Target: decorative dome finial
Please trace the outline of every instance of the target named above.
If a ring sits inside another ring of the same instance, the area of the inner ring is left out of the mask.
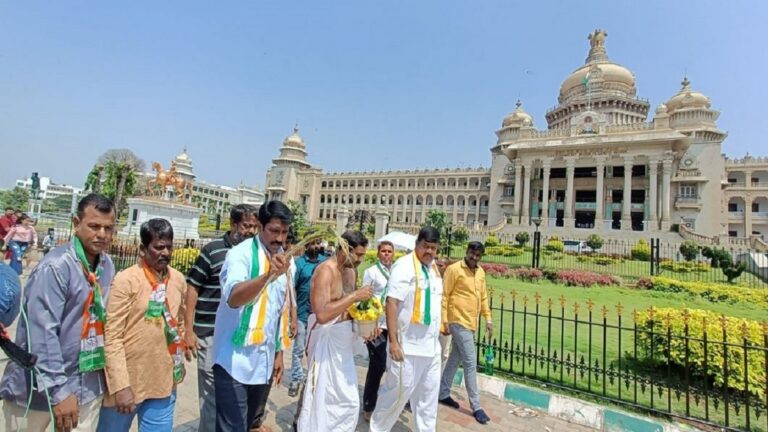
[[[520,99],[521,98],[517,98],[516,105],[515,103],[516,109],[521,107],[522,105],[522,103]]]
[[[299,126],[297,121],[294,126],[293,131],[294,133],[298,133],[299,129]]]
[[[590,42],[590,50],[585,63],[600,61],[607,61],[608,59],[605,47],[605,40],[608,35],[607,32],[601,29],[596,29],[587,37]]]
[[[687,76],[688,75],[685,75],[683,80],[681,83],[683,91],[684,90],[688,90],[690,87],[691,82],[689,80]]]

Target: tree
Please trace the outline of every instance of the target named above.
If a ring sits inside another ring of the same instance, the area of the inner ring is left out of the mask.
[[[603,247],[604,242],[602,238],[598,235],[597,234],[593,234],[588,237],[586,245],[594,251],[596,251]]]
[[[469,239],[469,232],[464,226],[460,226],[455,229],[452,232],[451,240],[452,246],[456,245],[461,246],[465,244]]]
[[[522,232],[518,232],[515,236],[515,241],[517,242],[518,246],[522,248],[523,247],[529,242],[530,238],[530,234],[526,231],[520,231]]]
[[[11,190],[0,191],[0,208],[10,207],[24,211],[28,208],[30,195],[27,189],[18,186]]]
[[[698,255],[699,249],[698,245],[694,242],[690,240],[685,240],[679,247],[679,251],[686,261],[691,261],[695,259]]]
[[[287,205],[293,214],[293,223],[291,224],[298,241],[302,240],[309,228],[306,218],[306,213],[303,206],[299,202],[291,200],[287,202]]]
[[[72,195],[62,195],[51,199],[47,199],[43,201],[42,206],[42,211],[48,213],[69,213],[71,209],[72,199]]]
[[[447,233],[448,217],[446,213],[441,210],[432,209],[427,211],[425,226],[430,226],[435,228],[439,231],[441,238],[447,238]]]
[[[145,167],[144,161],[128,149],[111,149],[100,156],[86,179],[86,190],[102,193],[112,199],[115,205],[115,212],[119,216],[124,197],[133,195],[135,191],[137,173],[143,171]]]

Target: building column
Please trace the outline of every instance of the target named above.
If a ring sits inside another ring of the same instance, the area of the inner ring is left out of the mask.
[[[455,224],[457,223],[458,209],[458,197],[454,196],[453,199],[452,218],[453,223]]]
[[[526,225],[530,225],[530,202],[531,170],[532,163],[527,161],[524,167],[524,188],[522,197],[523,203],[521,209],[521,224]]]
[[[513,220],[513,224],[517,226],[520,222],[520,218],[521,212],[520,213],[522,190],[522,162],[519,158],[514,161],[515,176],[514,195]]]
[[[658,194],[658,161],[653,159],[649,161],[649,188],[650,192],[649,213],[649,231],[657,231],[659,227],[657,214]]]
[[[747,188],[751,188],[752,186],[751,177],[752,179],[752,171],[745,171],[745,183],[744,187]]]
[[[374,239],[378,239],[382,237],[387,233],[387,229],[389,222],[389,213],[386,207],[381,204],[378,209],[375,213],[375,230]],[[375,242],[370,242],[372,248]]]
[[[748,195],[744,197],[745,206],[744,211],[744,223],[745,237],[750,238],[752,231],[752,197]]]
[[[573,203],[574,199],[574,176],[576,157],[568,157],[566,160],[566,175],[567,181],[566,188],[564,212],[564,227],[569,228],[574,228],[574,222]]]
[[[596,205],[594,226],[598,230],[604,230],[604,188],[605,157],[595,157],[597,177],[596,190]]]
[[[672,160],[668,159],[663,161],[662,166],[663,170],[662,177],[662,217],[661,228],[664,232],[670,230],[670,202],[671,182]]]
[[[546,160],[543,164],[543,180],[542,191],[541,214],[541,226],[544,227],[548,226],[549,214],[548,212],[549,208],[549,187],[551,164],[551,160]]]
[[[624,185],[622,206],[621,227],[622,231],[628,231],[632,229],[631,222],[631,203],[632,181],[632,175],[633,161],[632,157],[626,157],[624,160]]]

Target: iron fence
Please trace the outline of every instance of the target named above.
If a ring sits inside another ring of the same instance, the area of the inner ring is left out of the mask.
[[[570,303],[564,298],[543,300],[537,292],[531,299],[513,293],[497,296],[491,295],[490,304],[498,334],[488,342],[480,325],[476,340],[479,368],[489,373],[495,371],[552,387],[578,393],[647,413],[678,418],[731,430],[768,431],[768,384],[768,323],[741,323],[722,317],[697,316],[688,311],[650,310],[626,314],[620,304],[611,312],[606,306],[595,312],[592,300],[584,304]]]
[[[514,235],[498,234],[499,246],[486,248],[484,262],[505,264],[511,267],[536,267],[550,269],[571,269],[613,274],[629,280],[652,276],[666,276],[681,280],[720,283],[729,281],[720,267],[720,260],[704,256],[707,252],[703,246],[691,260],[687,260],[680,250],[681,243],[663,242],[658,239],[637,240],[613,239],[605,239],[599,249],[589,247],[587,240],[571,240],[542,236],[540,248],[532,247],[534,236],[532,232],[529,241],[522,245],[516,243]],[[745,262],[746,270],[733,281],[738,285],[756,288],[768,288],[768,268],[759,269],[755,265],[765,258],[766,253],[744,248],[725,246],[710,248],[724,250],[734,263]],[[455,247],[450,251],[451,257],[463,256],[464,250],[460,247]]]

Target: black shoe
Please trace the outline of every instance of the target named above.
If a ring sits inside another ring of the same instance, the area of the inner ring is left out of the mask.
[[[473,412],[474,419],[475,418],[479,423],[483,424],[486,424],[491,420],[488,415],[487,415],[483,409],[479,409]]]
[[[460,407],[459,403],[455,401],[452,397],[448,396],[448,397],[439,400],[439,403],[450,407],[455,409],[459,409]]]
[[[298,381],[293,381],[289,384],[288,395],[290,397],[295,397],[298,395],[299,391],[300,382]]]

